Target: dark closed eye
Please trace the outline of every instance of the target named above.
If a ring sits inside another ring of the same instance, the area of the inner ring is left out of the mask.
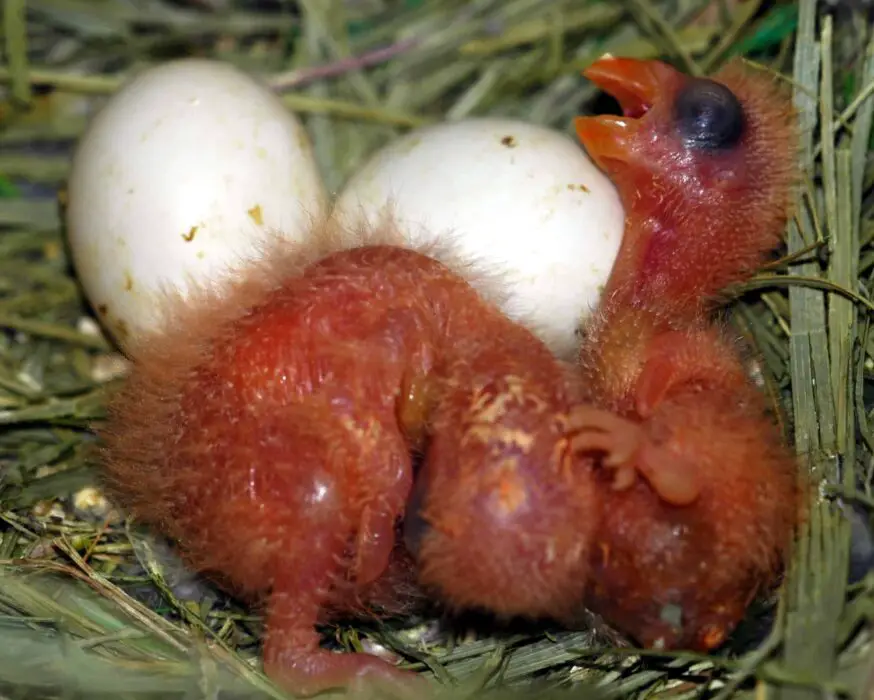
[[[680,91],[675,99],[674,110],[675,126],[680,136],[689,147],[704,150],[724,150],[736,146],[742,137],[745,125],[745,117],[742,105],[733,92],[723,85],[712,80],[701,78],[690,80]]]

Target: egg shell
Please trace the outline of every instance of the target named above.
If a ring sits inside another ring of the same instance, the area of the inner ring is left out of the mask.
[[[68,182],[67,227],[73,261],[84,290],[105,326],[130,356],[141,333],[159,326],[163,312],[154,293],[168,288],[185,294],[193,284],[219,285],[228,268],[257,255],[267,236],[279,235],[297,241],[309,227],[311,219],[326,216],[329,202],[307,133],[301,123],[265,85],[227,63],[201,59],[183,59],[147,69],[121,88],[96,115],[78,144]]]
[[[439,238],[452,240],[456,252],[485,272],[502,276],[505,298],[504,311],[514,319],[527,323],[558,355],[569,356],[578,347],[577,328],[596,305],[620,246],[625,215],[617,190],[575,141],[558,131],[525,122],[496,118],[474,118],[422,128],[403,136],[375,154],[349,181],[338,197],[332,216],[348,224],[373,222],[389,213],[398,221],[409,242],[417,245]]]

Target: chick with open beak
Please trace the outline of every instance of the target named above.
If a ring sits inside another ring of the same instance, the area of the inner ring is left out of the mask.
[[[576,126],[587,150],[618,186],[627,214],[624,238],[599,311],[585,329],[579,362],[588,400],[571,412],[572,448],[596,465],[603,484],[601,510],[592,552],[587,605],[646,647],[710,649],[723,644],[753,599],[778,581],[806,500],[796,461],[768,414],[765,398],[749,381],[736,349],[707,314],[719,290],[748,276],[779,241],[789,213],[796,160],[790,101],[773,87],[773,81],[735,63],[711,79],[687,77],[664,63],[605,57],[584,73],[618,99],[624,115],[580,118]]]
[[[617,295],[637,304],[655,300],[675,314],[694,316],[726,286],[753,273],[766,254],[778,244],[793,200],[792,186],[797,176],[797,137],[792,106],[771,79],[735,61],[711,78],[691,77],[662,62],[609,57],[597,61],[583,74],[619,101],[623,116],[578,117],[575,127],[586,150],[618,186],[627,214],[625,238],[606,290],[605,299]]]

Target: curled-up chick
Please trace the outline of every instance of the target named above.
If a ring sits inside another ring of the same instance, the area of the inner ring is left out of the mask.
[[[779,89],[774,79],[735,61],[711,78],[694,78],[658,61],[605,57],[596,62],[583,74],[618,99],[624,116],[578,117],[576,130],[590,156],[605,170],[618,187],[626,212],[624,239],[603,296],[634,304],[657,303],[671,310],[675,321],[693,317],[707,307],[725,287],[754,273],[766,255],[778,245],[794,200],[793,187],[797,177],[797,128],[789,96]]]
[[[567,408],[563,373],[546,347],[529,332],[508,320],[460,271],[457,262],[437,251],[416,251],[397,246],[398,236],[391,229],[345,233],[328,226],[313,231],[311,244],[301,251],[282,243],[241,271],[234,286],[220,295],[207,292],[170,303],[167,329],[143,342],[129,381],[110,405],[108,424],[103,429],[107,479],[117,500],[133,514],[178,541],[190,565],[211,574],[241,596],[266,603],[265,671],[293,693],[308,694],[336,687],[356,688],[368,680],[418,694],[421,679],[369,654],[335,654],[321,648],[315,625],[333,612],[367,605],[369,595],[381,601],[410,580],[411,565],[394,537],[414,483],[410,452],[423,447],[429,431],[439,436],[427,456],[436,472],[449,465],[467,474],[493,474],[525,448],[502,437]],[[440,523],[449,530],[456,524],[475,529],[460,517]],[[453,584],[465,580],[466,571],[454,570]]]
[[[766,402],[748,380],[736,349],[706,317],[721,289],[754,273],[764,256],[777,245],[789,212],[796,169],[795,133],[788,99],[774,88],[772,80],[734,63],[712,79],[691,78],[660,62],[604,58],[585,73],[619,100],[625,116],[582,118],[576,126],[586,149],[617,182],[627,213],[624,239],[598,314],[585,329],[580,358],[588,399],[572,412],[573,450],[597,460],[604,490],[603,514],[592,551],[592,574],[587,601],[597,613],[646,646],[708,650],[720,645],[741,619],[751,599],[777,581],[806,500],[796,461],[767,414]]]

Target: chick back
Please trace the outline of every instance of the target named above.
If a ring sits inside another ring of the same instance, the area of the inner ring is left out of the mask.
[[[133,375],[109,407],[109,422],[102,432],[106,445],[106,473],[114,495],[132,514],[178,540],[193,567],[217,573],[245,594],[269,589],[281,558],[285,570],[307,561],[311,548],[332,548],[337,531],[351,538],[366,503],[392,501],[400,513],[412,480],[408,443],[396,417],[401,386],[409,375],[429,376],[454,306],[483,303],[468,284],[431,258],[400,248],[373,246],[337,253],[251,298],[225,319],[189,312],[176,331],[156,338],[139,354]]]

